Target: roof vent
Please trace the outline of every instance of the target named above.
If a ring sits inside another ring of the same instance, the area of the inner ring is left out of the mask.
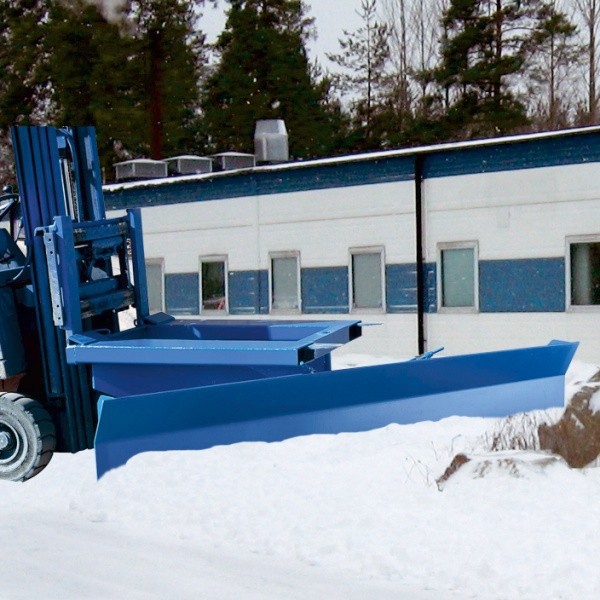
[[[212,156],[216,170],[220,171],[253,168],[255,165],[255,158],[253,154],[249,154],[236,152],[223,152]]]
[[[164,160],[167,164],[169,173],[176,175],[187,175],[208,173],[212,172],[212,168],[213,162],[210,158],[190,155],[182,155],[180,156],[172,157]]]
[[[135,159],[114,164],[116,171],[116,181],[123,181],[140,180],[167,177],[167,163],[163,161],[159,161],[150,159]]]
[[[256,161],[264,163],[274,163],[285,162],[289,160],[289,147],[287,130],[284,121],[280,119],[271,119],[269,120],[259,120],[256,124],[254,139]]]

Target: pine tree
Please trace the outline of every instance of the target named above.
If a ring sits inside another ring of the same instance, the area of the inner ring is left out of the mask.
[[[33,117],[41,91],[40,87],[39,70],[43,60],[42,44],[43,36],[39,26],[47,16],[47,2],[33,0],[20,2],[9,0],[0,0],[0,127],[5,128],[7,124],[13,124],[17,122],[26,122]]]
[[[43,120],[46,106],[43,100],[46,90],[40,72],[45,58],[42,49],[42,35],[39,25],[47,16],[47,2],[35,0],[0,0],[0,183],[7,182],[13,178],[12,163],[8,129],[10,125],[38,123]]]
[[[565,96],[562,89],[570,78],[574,66],[578,64],[581,49],[575,38],[578,27],[568,19],[566,14],[557,9],[554,1],[542,5],[538,13],[538,22],[532,37],[532,63],[528,70],[534,83],[531,95],[537,99],[537,105],[534,117],[538,127],[546,129],[554,129],[569,126],[569,110],[572,104]]]
[[[581,124],[597,124],[598,120],[598,99],[597,84],[598,66],[597,61],[599,40],[598,31],[600,27],[600,0],[575,0],[575,5],[584,25],[585,34],[586,34],[584,53],[587,65],[586,98],[585,106],[580,117]]]
[[[202,0],[193,1],[175,0],[129,0],[124,14],[134,26],[133,39],[138,46],[132,58],[138,70],[133,94],[141,98],[147,117],[148,141],[151,157],[158,158],[190,148],[193,143],[193,133],[199,105],[199,84],[205,59],[204,35],[195,27],[199,7],[203,4]]]
[[[130,58],[136,50],[131,37],[122,35],[117,24],[108,22],[95,6],[81,0],[63,1],[52,4],[46,23],[43,27],[43,44],[48,58],[44,70],[53,108],[52,121],[57,124],[95,126],[97,130],[99,151],[103,168],[106,174],[111,173],[113,163],[128,156],[118,150],[125,147],[134,152],[142,152],[147,138],[144,134],[145,115],[140,97],[135,95],[132,86],[137,74],[134,62]]]
[[[517,91],[511,87],[511,83],[522,70],[531,47],[531,33],[535,10],[539,3],[535,0],[452,0],[442,17],[444,32],[441,63],[435,71],[435,77],[443,89],[447,113],[445,124],[449,136],[464,138],[495,135],[516,130],[527,123],[526,106],[519,100]]]
[[[255,122],[259,119],[283,119],[286,123],[290,140],[290,155],[297,158],[320,156],[331,153],[334,133],[335,110],[328,104],[328,82],[313,80],[314,72],[308,60],[305,44],[311,32],[312,20],[306,17],[306,8],[302,0],[228,0],[230,5],[225,28],[216,44],[221,59],[206,83],[202,104],[207,150],[221,150],[253,151],[253,137]]]
[[[383,115],[386,111],[384,107],[384,95],[390,82],[386,72],[386,67],[390,59],[389,37],[390,31],[388,25],[377,21],[377,0],[362,0],[359,15],[363,24],[354,32],[343,30],[344,38],[339,40],[341,52],[337,54],[327,54],[328,58],[343,69],[335,79],[342,93],[349,95],[352,114],[352,135],[355,139],[355,149],[372,149],[381,147],[385,142],[382,138]]]

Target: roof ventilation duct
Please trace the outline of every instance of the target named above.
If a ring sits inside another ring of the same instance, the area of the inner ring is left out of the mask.
[[[255,166],[255,157],[251,154],[235,152],[223,152],[212,156],[214,163],[215,170],[220,171],[224,171],[241,169],[252,168]]]
[[[169,173],[175,175],[186,175],[210,173],[212,169],[213,162],[210,158],[190,155],[182,155],[164,159],[168,166]]]
[[[257,120],[255,131],[254,140],[256,161],[259,163],[277,163],[289,161],[289,144],[287,131],[284,121],[280,119]]]
[[[163,161],[159,161],[150,159],[134,159],[114,164],[116,172],[116,181],[122,181],[143,180],[148,179],[167,177],[167,163]]]

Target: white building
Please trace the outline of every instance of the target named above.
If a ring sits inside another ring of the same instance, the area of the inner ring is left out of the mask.
[[[117,211],[134,206],[143,206],[144,237],[152,308],[179,316],[252,315],[303,318],[355,318],[382,326],[364,328],[362,339],[347,347],[347,351],[406,356],[444,345],[448,354],[548,343],[552,338],[581,341],[578,359],[600,363],[600,127],[377,153],[107,186],[104,193],[108,210]]]

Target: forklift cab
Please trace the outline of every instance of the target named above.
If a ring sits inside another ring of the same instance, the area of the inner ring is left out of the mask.
[[[18,195],[13,192],[12,186],[8,185],[3,187],[0,196],[0,229],[7,231],[13,240],[23,239],[22,224]]]
[[[18,197],[12,190],[11,186],[6,186],[0,196],[0,374],[0,391],[8,391],[15,390],[22,374],[25,370],[25,360],[15,301],[15,286],[26,273],[26,258],[16,241],[20,233],[20,221]]]
[[[24,274],[26,262],[24,252],[24,239],[18,197],[13,191],[11,186],[5,186],[0,197],[0,288],[12,282],[16,283]]]

